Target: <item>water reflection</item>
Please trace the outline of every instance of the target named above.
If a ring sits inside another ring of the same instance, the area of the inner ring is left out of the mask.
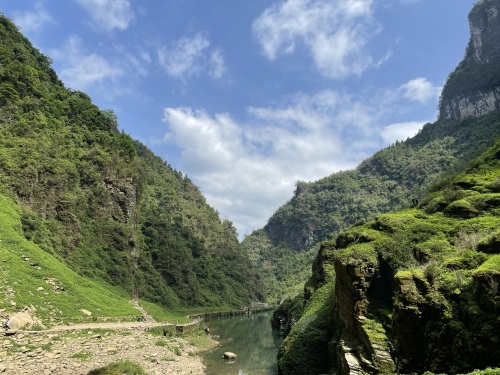
[[[227,318],[206,323],[210,329],[211,335],[219,335],[220,346],[203,356],[204,363],[207,367],[206,371],[207,375],[278,375],[276,357],[280,341],[279,332],[271,330],[270,321],[270,314],[262,313],[256,315]],[[222,354],[227,351],[237,354],[237,360],[224,360]]]

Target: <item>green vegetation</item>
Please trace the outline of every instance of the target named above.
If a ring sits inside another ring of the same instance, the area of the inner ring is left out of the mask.
[[[290,332],[281,345],[278,355],[278,362],[281,372],[291,375],[304,375],[326,373],[328,362],[324,359],[328,358],[328,352],[327,343],[331,340],[333,327],[333,316],[331,313],[333,306],[333,293],[330,293],[334,286],[331,282],[318,289],[309,302],[305,305],[303,315],[293,326]]]
[[[92,356],[92,353],[90,352],[82,351],[72,355],[71,358],[79,359],[80,360],[85,361],[89,360]]]
[[[339,172],[315,182],[297,181],[295,195],[274,213],[263,230],[256,231],[244,239],[242,245],[250,254],[254,262],[262,269],[268,290],[269,300],[277,300],[292,296],[301,289],[308,276],[310,262],[305,261],[317,253],[319,243],[333,238],[351,226],[371,220],[380,213],[397,211],[413,206],[412,199],[425,197],[436,181],[446,184],[442,177],[462,172],[469,161],[491,147],[500,133],[500,113],[494,112],[483,117],[458,120],[442,120],[432,124],[426,124],[416,136],[403,142],[399,142],[378,152],[360,164],[355,170]],[[451,198],[455,205],[448,208],[453,212],[468,211],[473,216],[472,197],[465,201],[458,201],[455,195],[466,193],[462,190],[448,192],[438,200],[432,200],[433,207],[427,205],[426,212],[432,212]],[[485,197],[474,205],[489,205],[493,210],[496,202]],[[488,183],[500,187],[499,178],[492,175]]]
[[[337,236],[335,240],[323,243],[314,264],[311,279],[306,285],[306,308],[280,349],[280,368],[285,374],[308,373],[293,370],[303,365],[307,368],[312,365],[306,362],[315,355],[309,351],[326,350],[330,341],[338,342],[344,340],[350,342],[365,371],[372,371],[362,363],[369,363],[383,373],[394,371],[394,363],[399,363],[398,372],[406,373],[432,371],[454,373],[468,372],[474,369],[497,366],[500,348],[498,310],[500,306],[500,251],[496,244],[500,222],[500,194],[496,181],[500,173],[500,141],[472,162],[463,173],[448,177],[435,184],[417,206],[394,213],[379,214],[365,223],[354,226]],[[320,342],[309,342],[314,326],[308,322],[308,306],[315,301],[327,301],[335,296],[338,302],[318,304],[325,307],[322,333],[329,332]],[[338,370],[336,356],[330,357],[330,369]],[[316,369],[312,373],[325,372],[325,369]],[[291,345],[296,342],[302,343],[300,347]],[[456,202],[468,202],[459,206]]]
[[[51,67],[51,61],[32,46],[11,21],[0,14],[0,184],[0,250],[4,264],[0,263],[0,282],[8,291],[0,300],[0,308],[12,311],[33,304],[37,309],[37,314],[47,324],[83,318],[82,308],[92,312],[92,317],[104,316],[133,318],[139,313],[126,302],[133,298],[143,300],[152,314],[160,320],[180,320],[170,311],[188,308],[211,307],[234,308],[265,299],[265,291],[259,274],[238,242],[232,222],[221,219],[192,182],[142,145],[118,130],[117,118],[112,111],[98,109],[85,93],[66,89]]]
[[[106,366],[88,372],[88,375],[148,375],[142,368],[139,364],[133,362],[128,360],[124,360],[122,361],[116,362]]]
[[[38,246],[24,237],[22,233],[20,216],[17,211],[17,207],[12,200],[0,195],[0,271],[3,297],[0,301],[7,311],[14,312],[18,310],[17,306],[28,306],[32,305],[37,309],[36,314],[46,324],[53,324],[60,323],[64,320],[71,320],[86,317],[79,309],[85,309],[90,311],[96,316],[101,316],[121,318],[137,314],[136,310],[128,303],[128,297],[124,291],[116,287],[112,287],[101,281],[87,279],[77,274],[66,265],[52,255],[40,250]],[[15,302],[16,306],[11,305],[11,301]]]

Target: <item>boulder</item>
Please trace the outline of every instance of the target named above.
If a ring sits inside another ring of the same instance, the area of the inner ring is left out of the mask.
[[[28,326],[33,324],[33,320],[31,316],[31,315],[26,312],[20,312],[13,314],[10,318],[10,329],[13,330],[17,330],[22,329]]]
[[[237,357],[237,355],[235,353],[231,352],[224,352],[223,358],[226,359],[236,359]]]

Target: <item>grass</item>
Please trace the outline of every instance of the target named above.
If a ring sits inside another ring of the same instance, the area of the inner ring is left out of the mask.
[[[76,353],[71,356],[70,358],[78,359],[83,361],[87,361],[88,360],[92,357],[92,353],[90,352],[82,351],[77,353]]]
[[[70,269],[58,259],[42,250],[32,242],[27,240],[22,234],[20,218],[14,202],[5,196],[0,195],[0,286],[4,292],[2,299],[0,296],[0,308],[12,313],[25,306],[33,305],[37,310],[37,315],[47,325],[52,317],[54,325],[66,320],[85,318],[80,309],[90,310],[94,316],[121,318],[135,316],[139,313],[128,302],[127,294],[121,289],[104,283],[82,277]]]
[[[87,375],[147,375],[144,369],[138,364],[134,362],[127,360],[116,362],[100,368],[92,370]]]
[[[207,350],[212,348],[214,344],[213,340],[208,337],[204,332],[201,333],[195,336],[191,336],[187,338],[186,339],[188,343],[194,346],[198,349],[197,352],[199,352]]]
[[[140,303],[154,319],[158,322],[175,322],[179,324],[184,324],[192,321],[182,311],[178,311],[168,310],[165,308],[156,304],[146,301],[140,299]]]
[[[491,274],[500,275],[500,254],[497,254],[492,256],[475,270],[472,274]]]

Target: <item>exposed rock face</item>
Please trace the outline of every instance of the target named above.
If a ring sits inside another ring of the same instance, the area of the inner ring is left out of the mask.
[[[500,109],[500,88],[496,88],[490,91],[479,91],[473,94],[467,93],[457,95],[450,100],[445,102],[444,99],[440,109],[440,119],[459,119],[467,117],[479,117],[495,110]]]
[[[335,261],[336,282],[335,293],[337,302],[336,307],[336,313],[343,326],[340,333],[340,339],[334,349],[336,353],[335,360],[341,374],[348,375],[354,375],[366,373],[375,373],[382,370],[388,373],[392,373],[395,366],[386,343],[376,342],[366,324],[367,320],[365,316],[369,307],[369,295],[372,289],[377,287],[376,279],[379,278],[380,271],[378,265],[360,260],[355,260],[345,264]]]
[[[500,36],[500,20],[499,16],[500,2],[496,0],[485,0],[478,3],[472,10],[469,15],[471,35],[465,58],[466,64],[484,64],[492,62],[498,62],[500,55],[500,47],[498,43]]]
[[[237,357],[237,355],[235,353],[231,352],[224,352],[223,357],[225,359],[236,359]]]
[[[500,70],[499,66],[500,60],[500,0],[484,0],[477,3],[469,14],[469,19],[471,35],[464,59],[449,77],[442,94],[440,106],[440,119],[458,119],[468,117],[478,117],[500,108]]]

